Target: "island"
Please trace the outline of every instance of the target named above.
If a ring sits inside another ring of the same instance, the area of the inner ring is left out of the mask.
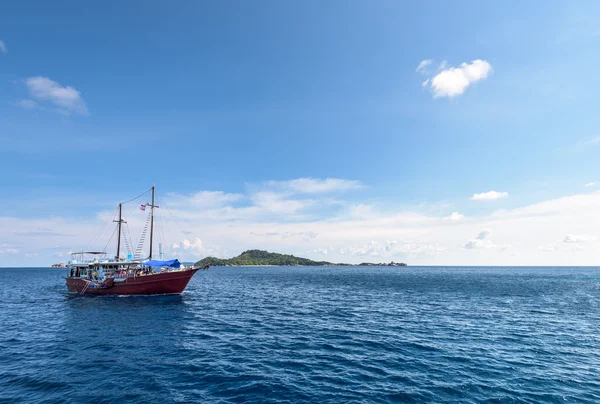
[[[195,266],[203,267],[207,265],[212,266],[407,266],[407,263],[362,263],[357,265],[342,263],[333,263],[325,261],[316,261],[306,258],[297,257],[293,255],[267,252],[263,250],[248,250],[233,258],[227,259],[212,257],[206,257],[195,263]]]
[[[374,263],[364,262],[360,264],[357,265],[359,266],[399,266],[403,267],[407,266],[407,264],[402,262],[398,263],[397,263],[393,261],[389,263]]]

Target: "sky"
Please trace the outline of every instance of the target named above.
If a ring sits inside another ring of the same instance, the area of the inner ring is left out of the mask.
[[[105,248],[114,255],[114,213],[117,206],[157,185],[157,239],[167,256],[192,261],[207,256],[232,257],[248,249],[263,249],[321,260],[349,263],[403,261],[413,265],[597,265],[600,261],[600,135],[597,96],[599,90],[600,3],[596,1],[462,2],[428,1],[413,3],[390,1],[112,1],[22,1],[3,4],[0,25],[0,266],[35,266],[67,261],[69,251]],[[138,208],[148,201],[147,195],[124,205],[129,244],[135,245],[148,212]]]

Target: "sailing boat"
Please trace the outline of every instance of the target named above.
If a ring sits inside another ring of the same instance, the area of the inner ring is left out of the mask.
[[[152,185],[152,202],[141,206],[150,208],[150,237],[149,256],[147,260],[137,259],[130,254],[127,259],[122,259],[120,255],[121,243],[121,226],[125,222],[122,217],[122,203],[119,204],[119,213],[118,220],[114,220],[118,225],[117,251],[115,257],[111,259],[105,259],[106,251],[80,251],[72,254],[73,258],[67,265],[69,272],[66,278],[66,285],[69,293],[84,295],[145,295],[168,294],[181,294],[197,271],[209,268],[185,267],[176,259],[165,261],[153,259],[154,209],[159,207],[155,203],[155,187]],[[159,272],[154,272],[153,268],[161,268]],[[143,242],[144,233],[142,233],[141,238]]]

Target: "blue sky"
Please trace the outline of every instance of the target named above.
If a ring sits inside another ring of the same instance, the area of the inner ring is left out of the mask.
[[[593,252],[598,239],[596,181],[600,181],[600,139],[596,97],[599,87],[599,2],[422,2],[418,4],[385,1],[277,2],[109,2],[90,4],[75,1],[23,2],[4,5],[0,18],[0,195],[1,200],[0,265],[37,265],[62,259],[64,252],[82,247],[80,240],[92,238],[117,202],[139,194],[154,183],[180,216],[187,232],[164,242],[190,260],[209,254],[234,255],[246,248],[262,248],[339,261],[405,260],[416,263],[431,264],[596,264]],[[555,203],[541,224],[533,216],[514,224],[516,213]],[[357,232],[338,232],[341,222]]]

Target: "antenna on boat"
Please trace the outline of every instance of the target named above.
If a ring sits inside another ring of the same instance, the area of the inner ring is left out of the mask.
[[[153,185],[151,191],[152,189],[152,201],[150,205],[151,209],[151,216],[150,237],[150,244],[149,255],[149,259],[152,260],[153,239],[153,230],[154,212],[154,208],[158,208],[160,207],[154,204],[155,200],[155,186]]]
[[[118,224],[117,250],[115,258],[117,262],[118,261],[119,261],[120,250],[121,234],[121,227],[122,223],[126,223],[127,222],[122,219],[122,203],[120,203],[119,206],[119,219],[117,220],[113,220],[113,222],[117,222]]]

